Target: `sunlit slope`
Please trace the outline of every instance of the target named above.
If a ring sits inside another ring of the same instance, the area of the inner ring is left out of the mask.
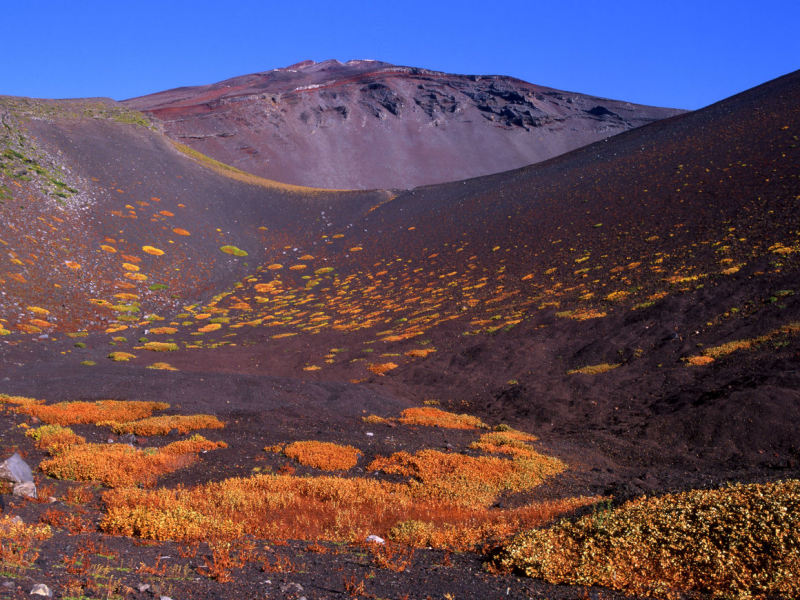
[[[109,328],[117,324],[143,321],[144,315],[175,311],[179,306],[197,301],[230,284],[263,259],[264,251],[280,252],[288,239],[303,235],[309,227],[319,227],[320,206],[340,207],[342,218],[349,218],[352,210],[362,212],[386,197],[382,193],[336,194],[283,185],[236,172],[191,153],[180,151],[141,115],[108,100],[50,101],[2,98],[0,106],[4,128],[0,134],[0,214],[2,218],[0,266],[0,322],[4,331],[43,334],[56,329]]]
[[[533,167],[484,178],[412,190],[384,203],[342,228],[331,227],[287,252],[267,252],[265,265],[239,286],[192,312],[224,319],[205,339],[213,344],[244,322],[254,328],[266,327],[270,338],[327,332],[367,336],[365,344],[425,340],[427,333],[445,324],[466,333],[492,332],[513,326],[539,313],[579,321],[602,318],[613,312],[646,308],[666,297],[689,293],[721,278],[735,277],[763,257],[773,257],[773,270],[793,269],[800,227],[796,206],[800,189],[796,165],[800,115],[796,102],[800,78],[794,73],[703,110],[645,127]],[[426,354],[426,348],[405,347],[363,358],[373,371],[396,365]],[[322,368],[337,357],[324,350],[309,360],[308,369]]]

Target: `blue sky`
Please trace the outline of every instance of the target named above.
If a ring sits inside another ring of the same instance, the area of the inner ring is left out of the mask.
[[[0,94],[46,97],[108,96],[121,99],[179,86],[210,83],[238,75],[280,67],[304,60],[369,58],[457,73],[509,75],[546,86],[649,104],[696,109],[800,67],[800,0],[723,1],[565,0],[547,2],[513,0],[444,2],[258,1],[169,0],[133,2],[62,0],[24,0],[2,4],[3,47],[0,53]]]

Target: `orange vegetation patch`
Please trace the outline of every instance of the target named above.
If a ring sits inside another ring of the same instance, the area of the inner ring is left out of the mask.
[[[18,396],[12,396],[4,394],[0,394],[0,404],[8,404],[15,405],[19,408],[16,409],[19,412],[26,412],[27,407],[35,405],[42,405],[44,401],[28,397]]]
[[[113,361],[118,362],[127,362],[136,357],[134,354],[129,353],[120,351],[116,351],[109,354],[107,357]],[[114,329],[114,331],[118,331],[120,329]],[[107,332],[113,332],[108,330],[107,330]]]
[[[151,416],[153,412],[169,408],[168,404],[159,402],[137,401],[102,400],[93,402],[78,401],[74,402],[65,402],[49,405],[34,403],[21,403],[17,411],[36,417],[45,423],[63,425],[95,423],[102,421],[116,421],[123,422],[137,420]]]
[[[519,492],[531,490],[549,477],[565,470],[566,465],[557,459],[539,454],[532,449],[512,460],[504,458],[480,456],[476,457],[455,453],[446,453],[429,449],[420,451],[413,455],[406,452],[398,452],[390,456],[377,458],[367,467],[367,471],[376,471],[410,477],[409,490],[412,497],[418,500],[478,508],[492,502],[500,492]]]
[[[166,362],[156,362],[146,367],[148,369],[168,371],[177,371],[179,370]]]
[[[708,365],[716,361],[714,358],[710,356],[697,355],[697,356],[688,357],[686,360],[687,363],[692,366],[703,366]]]
[[[706,365],[740,350],[747,350],[752,349],[773,339],[781,336],[796,335],[800,332],[800,322],[793,322],[788,324],[755,338],[731,341],[717,346],[705,348],[701,355],[689,357],[685,360],[689,365],[698,366]]]
[[[200,328],[199,327],[198,332],[200,332],[205,333],[215,331],[221,329],[222,325],[218,323],[210,323]]]
[[[367,369],[371,372],[375,374],[383,376],[385,373],[398,367],[399,365],[393,362],[387,362],[385,363],[372,363],[367,366]]]
[[[148,254],[156,256],[161,256],[165,254],[165,251],[152,246],[146,245],[142,247],[142,251]]]
[[[454,429],[470,429],[485,428],[486,426],[479,418],[465,414],[458,414],[452,413],[430,406],[414,407],[406,409],[402,412],[398,421],[408,425],[417,425],[438,427]]]
[[[179,330],[174,327],[163,326],[165,327],[157,327],[150,330],[150,333],[154,335],[168,334],[169,335],[174,334]]]
[[[306,466],[326,471],[348,470],[356,465],[358,458],[362,454],[360,450],[352,446],[316,441],[297,441],[282,447],[269,447],[265,450],[280,452]]]
[[[130,273],[124,273],[124,277],[130,279],[134,281],[145,281],[148,279],[147,275],[146,275],[142,273]]]
[[[178,344],[171,342],[148,342],[141,346],[135,348],[139,348],[151,351],[159,352],[163,352],[174,351],[178,350]]]
[[[191,236],[190,232],[182,228],[173,228],[172,230],[176,235],[187,236]]]
[[[96,481],[111,487],[122,487],[142,485],[148,487],[154,485],[160,476],[182,468],[196,461],[196,452],[224,447],[223,442],[211,442],[199,436],[194,436],[189,440],[179,441],[159,449],[137,449],[125,444],[83,444],[70,447],[53,457],[41,462],[40,469],[51,477],[81,481]]]
[[[33,564],[39,554],[36,543],[44,541],[52,536],[52,531],[49,525],[27,525],[18,517],[13,517],[5,514],[0,521],[0,563],[5,567],[27,568]]]
[[[574,497],[551,501],[538,502],[517,508],[493,510],[463,508],[456,510],[430,511],[425,520],[414,519],[404,520],[390,529],[387,537],[396,542],[414,547],[448,548],[458,550],[471,550],[485,545],[487,541],[507,538],[521,531],[543,525],[564,514],[601,501],[602,497]]]
[[[406,352],[405,351],[405,355],[412,358],[426,358],[429,354],[437,352],[435,348],[420,348],[418,349],[413,349]]]
[[[197,415],[166,415],[125,422],[110,421],[101,421],[96,424],[100,426],[110,426],[117,434],[126,434],[131,433],[142,436],[165,435],[175,430],[182,435],[194,430],[203,429],[218,429],[224,427],[224,423],[212,415],[199,414]]]
[[[619,363],[609,364],[611,363],[603,363],[595,365],[590,365],[576,369],[568,370],[566,374],[585,374],[592,375],[605,373],[621,366]]]
[[[30,437],[36,441],[37,448],[44,450],[53,455],[57,454],[62,451],[72,446],[85,443],[85,438],[76,434],[69,428],[55,425],[46,425],[26,431],[26,436]]]
[[[126,263],[122,263],[122,268],[128,271],[134,272],[138,272],[141,268],[139,266],[131,263],[125,262]]]

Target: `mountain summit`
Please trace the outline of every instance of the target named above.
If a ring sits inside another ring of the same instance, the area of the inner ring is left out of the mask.
[[[160,122],[168,136],[221,161],[257,175],[292,184],[329,188],[408,188],[495,173],[541,161],[604,138],[681,112],[552,89],[505,76],[457,75],[370,60],[305,62],[284,68],[232,78],[212,85],[178,88],[124,101],[128,107],[145,112]]]

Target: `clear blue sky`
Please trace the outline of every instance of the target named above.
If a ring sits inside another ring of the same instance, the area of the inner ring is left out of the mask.
[[[0,53],[0,94],[46,97],[108,96],[123,99],[178,86],[210,83],[238,75],[272,69],[304,60],[367,58],[458,73],[511,75],[537,84],[648,104],[696,109],[800,67],[800,0],[639,0],[577,0],[421,1],[335,1],[173,0],[121,2],[113,0],[22,0],[2,3],[2,49]]]

